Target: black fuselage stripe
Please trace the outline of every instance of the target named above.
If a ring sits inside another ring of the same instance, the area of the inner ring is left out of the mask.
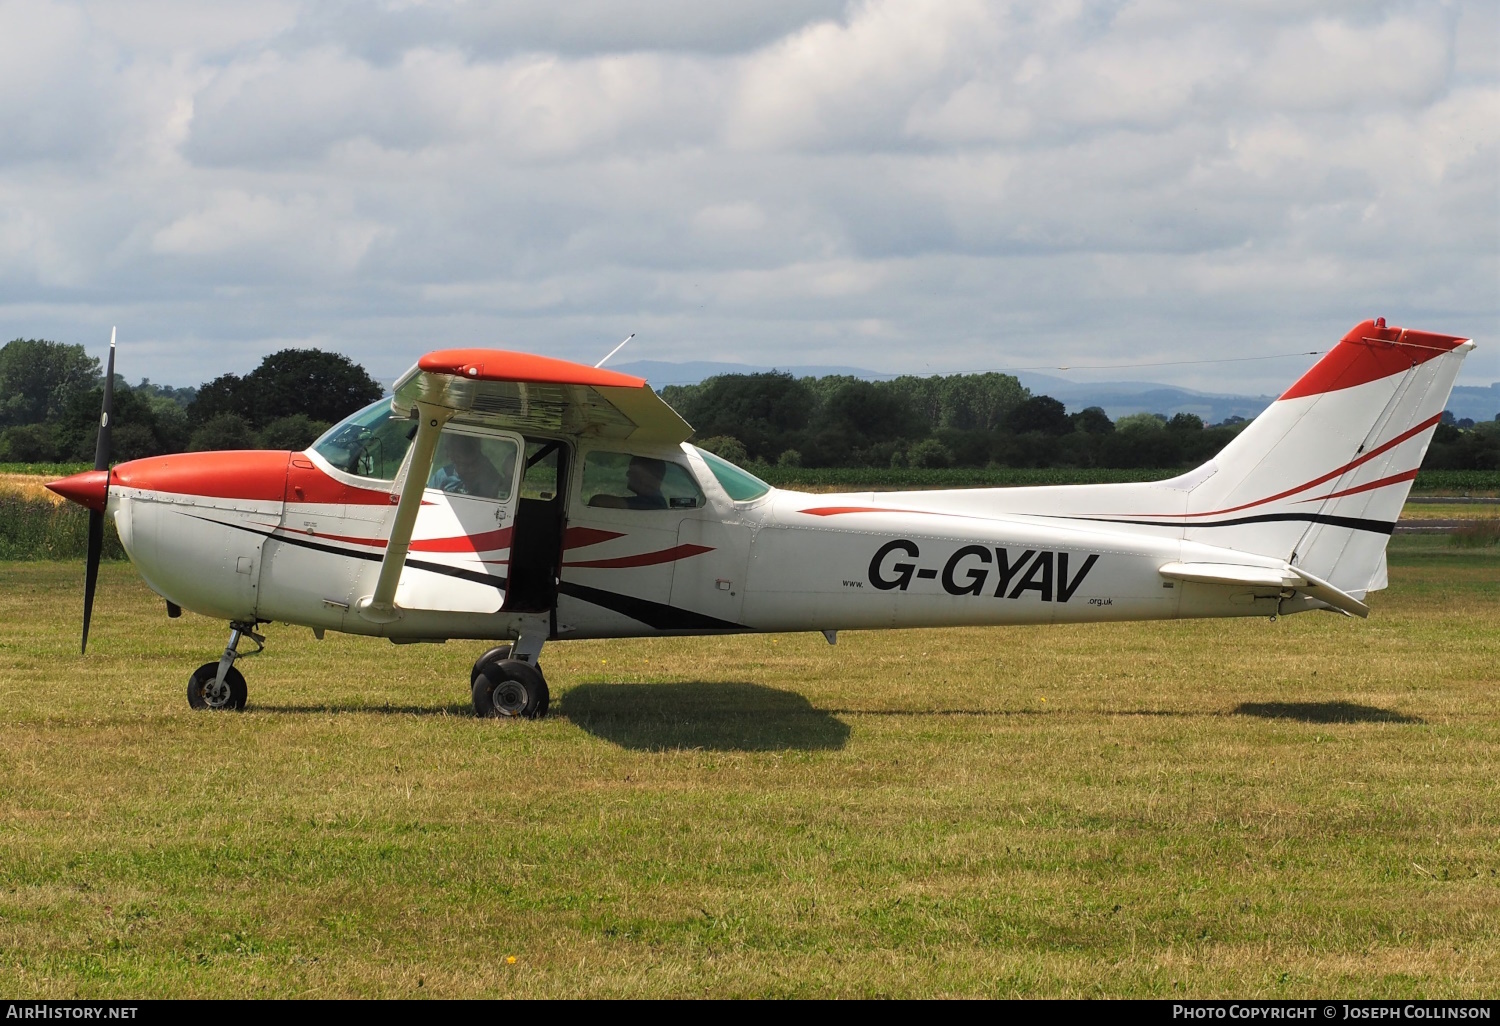
[[[1106,523],[1171,528],[1199,528],[1240,526],[1257,523],[1293,521],[1328,525],[1353,530],[1391,535],[1395,526],[1394,522],[1321,514],[1299,513],[1282,513],[1278,514],[1264,514],[1210,522],[1194,521],[1163,521],[1094,517],[1062,517],[1061,519],[1079,520],[1094,523]]]
[[[744,625],[683,609],[630,596],[589,587],[572,582],[563,581],[558,586],[559,593],[615,611],[661,630],[748,631]]]
[[[656,602],[563,581],[559,586],[559,593],[629,616],[657,630],[697,630],[742,631],[749,630],[744,625]],[[182,514],[206,522],[236,529],[288,544],[330,554],[377,562],[383,560],[383,555],[346,549],[305,539],[292,534],[281,534],[191,514]],[[503,591],[509,586],[507,578],[424,561],[408,559],[406,565],[422,570],[492,586]]]

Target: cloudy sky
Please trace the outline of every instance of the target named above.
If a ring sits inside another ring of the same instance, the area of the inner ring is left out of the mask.
[[[428,349],[466,344],[518,348],[592,362],[632,331],[625,359],[843,364],[914,373],[1126,364],[1116,376],[1238,392],[1279,390],[1310,358],[1144,367],[1161,361],[1218,360],[1322,349],[1364,316],[1478,338],[1463,382],[1500,381],[1500,29],[1493,0],[1412,3],[1146,0],[753,2],[509,0],[505,3],[172,2],[0,0],[0,335],[80,342],[101,353],[111,324],[120,324],[122,373],[182,385],[253,367],[266,352],[293,345],[342,350],[389,379]]]

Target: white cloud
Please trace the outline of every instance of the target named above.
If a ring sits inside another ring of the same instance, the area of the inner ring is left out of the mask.
[[[1316,346],[1367,314],[1491,338],[1499,335],[1500,56],[1473,40],[1496,24],[1487,2],[1182,3],[1176,0],[1021,2],[874,0],[703,5],[674,0],[619,4],[318,3],[120,4],[0,0],[0,333],[96,343],[111,322],[127,324],[138,375],[195,383],[291,342],[340,346],[382,373],[397,374],[424,347],[464,342],[534,348],[591,361],[632,330],[640,358],[823,362],[915,371],[1116,360],[1133,353],[1197,359],[1279,339]],[[1213,367],[1153,368],[1152,377],[1271,391],[1296,368],[1234,366],[1235,379],[1212,382]],[[1468,379],[1500,379],[1499,348],[1475,352]]]
[[[1446,86],[1451,60],[1450,29],[1435,12],[1427,16],[1396,15],[1369,27],[1325,17],[1282,29],[1254,78],[1265,101],[1281,109],[1312,108],[1341,108],[1380,105],[1417,105],[1435,99]]]

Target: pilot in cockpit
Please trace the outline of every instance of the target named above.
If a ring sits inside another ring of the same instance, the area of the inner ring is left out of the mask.
[[[618,508],[642,510],[668,509],[668,503],[661,490],[666,471],[666,462],[660,459],[636,456],[630,459],[627,470],[625,484],[631,494],[627,496],[599,494],[590,497],[588,504],[593,507]]]
[[[502,489],[508,484],[508,478],[499,471],[483,453],[480,438],[471,435],[454,434],[444,436],[443,447],[447,462],[435,469],[430,480],[430,486],[449,492],[485,498],[500,498]]]

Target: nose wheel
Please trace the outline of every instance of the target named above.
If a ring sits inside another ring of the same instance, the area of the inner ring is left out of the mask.
[[[247,686],[244,677],[233,664],[237,659],[256,654],[264,649],[264,637],[254,632],[255,623],[231,622],[230,637],[220,661],[203,664],[190,676],[187,691],[189,706],[194,709],[221,710],[243,710],[247,701]],[[249,637],[257,646],[254,652],[240,653],[237,649],[243,637]]]
[[[190,707],[197,709],[220,710],[243,710],[247,700],[247,687],[245,679],[238,669],[229,667],[222,681],[218,680],[219,662],[211,662],[201,665],[191,676],[188,683],[187,694]]]

